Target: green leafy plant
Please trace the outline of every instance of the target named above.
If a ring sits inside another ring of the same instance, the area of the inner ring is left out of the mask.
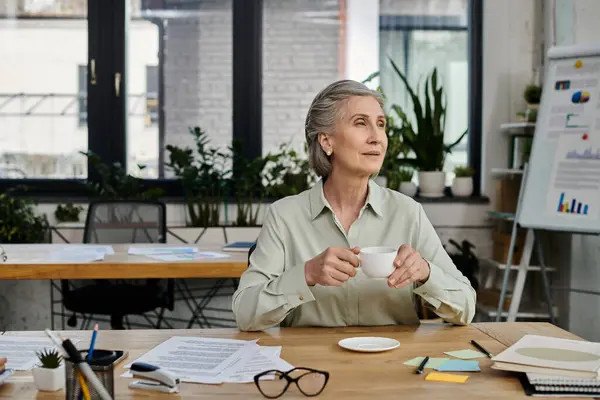
[[[458,177],[471,177],[474,175],[474,171],[472,167],[468,166],[456,166],[454,169],[455,176]]]
[[[261,205],[266,191],[263,185],[263,181],[265,177],[265,166],[270,161],[274,161],[275,157],[271,155],[264,157],[258,157],[252,160],[248,160],[243,153],[243,147],[242,143],[235,140],[230,148],[234,166],[237,168],[235,176],[229,181],[231,191],[236,201],[237,215],[233,225],[240,226],[256,226]]]
[[[267,162],[265,166],[263,182],[266,189],[266,195],[275,198],[280,198],[297,194],[308,189],[315,179],[315,177],[310,168],[307,153],[307,145],[304,146],[305,157],[301,157],[296,150],[292,148],[290,143],[284,143],[279,148],[278,152],[269,154]]]
[[[399,171],[399,175],[398,175],[400,182],[408,182],[412,181],[414,173],[414,170],[409,168],[401,168]]]
[[[218,226],[220,222],[220,207],[227,193],[228,183],[231,174],[231,170],[228,166],[231,156],[210,145],[210,140],[205,131],[198,127],[189,128],[189,133],[193,138],[196,148],[195,153],[190,147],[182,148],[168,144],[166,148],[169,153],[169,162],[165,164],[172,169],[175,175],[180,181],[183,187],[188,212],[190,219],[190,226],[201,227]]]
[[[61,364],[63,359],[59,352],[55,349],[44,349],[46,350],[36,352],[36,354],[41,363],[42,368],[53,369],[59,368]]]
[[[438,81],[437,67],[426,77],[423,90],[421,94],[410,85],[406,77],[390,57],[388,58],[396,74],[406,89],[412,102],[414,115],[414,126],[404,110],[400,106],[395,104],[390,106],[390,111],[393,115],[393,127],[398,136],[397,143],[400,149],[396,155],[390,154],[389,163],[395,164],[409,165],[421,171],[442,171],[446,155],[452,152],[453,148],[459,144],[468,132],[463,132],[458,139],[449,144],[444,143],[446,108],[446,100],[443,88]],[[369,81],[378,76],[379,71],[370,75],[364,82]],[[412,157],[406,156],[411,152],[415,155]]]
[[[460,244],[453,239],[449,239],[449,243],[458,251],[453,252],[447,251],[450,257],[457,268],[470,282],[472,286],[475,290],[478,290],[479,284],[477,277],[479,269],[479,259],[472,250],[476,247],[470,242],[464,239]],[[446,249],[446,245],[443,245],[444,249]]]
[[[142,179],[140,179],[127,173],[126,169],[119,163],[107,164],[95,153],[89,151],[80,153],[87,156],[91,167],[99,175],[99,181],[89,181],[85,183],[92,193],[100,198],[114,200],[153,200],[165,194],[161,188],[146,188]],[[143,169],[146,167],[138,164],[138,168]]]
[[[60,222],[78,222],[80,213],[83,209],[83,207],[74,205],[73,203],[67,203],[63,205],[59,203],[54,213],[56,220]]]
[[[26,198],[13,195],[19,188],[15,187],[0,194],[0,243],[42,243],[47,242],[49,225],[46,215],[37,215],[35,211],[35,202]]]
[[[539,104],[541,100],[542,91],[542,87],[538,85],[533,84],[529,84],[525,89],[523,94],[525,101],[529,104]]]
[[[443,87],[439,85],[437,67],[432,72],[425,80],[423,93],[424,101],[423,105],[416,90],[412,88],[407,79],[390,57],[391,64],[394,70],[406,88],[412,101],[415,120],[415,129],[406,114],[399,105],[393,105],[392,109],[402,122],[401,129],[403,140],[414,154],[415,158],[405,158],[401,161],[423,171],[442,171],[446,155],[452,152],[452,149],[460,143],[468,131],[463,132],[452,144],[445,144],[444,140],[446,109],[446,101]]]

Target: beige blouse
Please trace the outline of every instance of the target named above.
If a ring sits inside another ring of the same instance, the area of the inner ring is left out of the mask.
[[[330,327],[358,325],[369,326],[419,323],[415,307],[415,294],[423,298],[427,306],[446,321],[456,324],[465,325],[471,322],[475,312],[476,294],[467,278],[458,271],[443,247],[438,236],[419,203],[401,193],[384,188],[370,180],[368,198],[357,219],[346,234],[323,194],[322,181],[318,181],[310,190],[280,200],[270,205],[257,241],[257,246],[250,258],[249,268],[245,271],[233,296],[233,309],[239,329],[246,331],[262,330],[274,326],[311,326]],[[403,244],[411,244],[431,265],[430,277],[422,286],[410,285],[400,289],[388,288],[386,279],[372,279],[365,276],[360,270],[341,287],[316,286],[308,287],[304,273],[304,264],[330,246],[356,247],[387,246],[399,247]]]

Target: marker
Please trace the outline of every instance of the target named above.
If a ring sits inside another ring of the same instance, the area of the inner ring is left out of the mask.
[[[474,340],[471,340],[471,344],[487,356],[487,357],[491,358],[494,356],[489,352],[483,347]]]
[[[416,370],[415,373],[417,374],[421,374],[424,372],[424,368],[427,363],[429,359],[429,357],[425,357],[419,366]]]

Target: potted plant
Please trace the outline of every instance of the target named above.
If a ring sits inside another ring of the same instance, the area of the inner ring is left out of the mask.
[[[528,108],[537,110],[539,106],[541,100],[542,92],[542,87],[538,85],[532,84],[526,85],[523,95],[525,100]]]
[[[33,368],[32,372],[35,386],[39,391],[48,391],[52,392],[60,390],[64,387],[65,379],[65,371],[62,357],[56,349],[47,349],[40,352],[36,352],[41,365]]]
[[[457,197],[467,197],[471,195],[473,191],[473,180],[474,170],[469,166],[458,166],[454,168],[455,177],[451,187],[453,195]]]
[[[271,155],[264,157],[258,157],[252,160],[248,160],[243,154],[243,148],[242,143],[238,141],[234,141],[230,149],[232,155],[234,167],[238,169],[229,182],[229,186],[231,193],[235,199],[237,208],[237,215],[233,224],[238,227],[256,227],[259,213],[265,193],[265,189],[263,185],[266,163],[277,159]]]
[[[166,148],[169,153],[169,162],[165,164],[171,168],[183,186],[185,201],[189,218],[188,225],[192,227],[216,227],[220,225],[220,210],[225,198],[227,187],[227,181],[230,175],[231,171],[227,166],[230,160],[229,155],[209,145],[210,140],[205,131],[198,127],[192,127],[189,131],[193,137],[196,147],[196,155],[191,148],[182,148],[168,144]]]
[[[538,85],[533,84],[529,84],[524,91],[523,96],[527,104],[525,111],[521,113],[524,120],[524,122],[535,122],[537,118],[537,115],[542,93],[542,87]]]
[[[414,172],[412,169],[404,167],[399,169],[397,174],[399,183],[398,191],[410,197],[414,197],[417,192],[417,185],[412,181]]]
[[[418,178],[421,197],[444,197],[445,181],[445,174],[443,170],[446,155],[452,152],[453,148],[459,144],[467,133],[467,131],[463,132],[453,143],[449,144],[444,143],[446,107],[445,93],[438,81],[437,68],[433,69],[432,73],[426,77],[423,92],[424,102],[419,98],[419,94],[411,87],[406,77],[399,69],[392,59],[390,59],[393,69],[401,80],[409,93],[413,106],[415,126],[410,120],[402,108],[397,105],[392,105],[391,109],[401,121],[400,131],[403,141],[415,156],[400,159],[402,163],[410,165],[418,170]]]
[[[298,152],[292,148],[290,143],[284,143],[279,147],[279,151],[275,153],[269,153],[264,170],[263,184],[266,190],[266,196],[276,199],[298,194],[303,191],[307,190],[315,180],[315,175],[310,169],[307,155],[303,158],[299,156]],[[304,149],[305,155],[308,152],[306,143]]]
[[[14,194],[18,188],[14,188],[8,190],[0,195],[0,243],[43,243],[48,241],[49,224],[46,215],[36,215],[35,208],[35,202],[23,197],[19,197]]]
[[[75,205],[72,203],[67,203],[63,205],[59,204],[57,207],[54,214],[55,217],[58,222],[79,222],[79,217],[80,213],[83,209],[83,207]]]

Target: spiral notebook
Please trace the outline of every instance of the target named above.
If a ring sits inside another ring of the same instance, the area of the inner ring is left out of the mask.
[[[574,397],[600,397],[600,380],[594,379],[586,379],[530,373],[520,373],[519,377],[526,394],[532,396]]]

